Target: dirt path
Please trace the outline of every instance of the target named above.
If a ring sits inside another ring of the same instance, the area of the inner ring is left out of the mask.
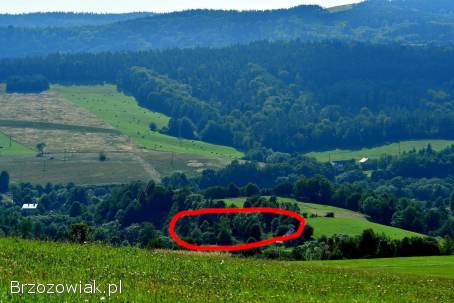
[[[133,154],[133,157],[141,164],[145,171],[149,174],[152,179],[156,181],[160,181],[161,180],[161,176],[159,172],[150,164],[147,162],[141,157],[139,155]]]

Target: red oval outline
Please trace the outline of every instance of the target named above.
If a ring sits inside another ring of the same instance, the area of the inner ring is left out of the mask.
[[[252,249],[272,244],[278,242],[282,242],[292,240],[300,237],[304,230],[306,223],[305,218],[297,213],[285,209],[265,207],[254,207],[252,208],[209,208],[194,210],[187,210],[179,212],[174,216],[172,218],[169,224],[169,234],[176,243],[185,248],[198,251],[236,251]],[[298,220],[300,224],[297,231],[289,235],[280,236],[269,239],[251,243],[236,245],[194,245],[182,240],[175,232],[175,226],[178,220],[184,217],[191,216],[196,216],[208,214],[219,214],[222,213],[270,213],[292,217]]]

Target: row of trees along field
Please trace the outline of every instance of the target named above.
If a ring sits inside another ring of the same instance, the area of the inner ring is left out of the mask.
[[[33,75],[29,76],[12,76],[7,79],[6,84],[6,93],[39,93],[45,91],[49,89],[49,83],[46,77],[39,75]]]
[[[151,248],[177,248],[168,236],[167,227],[170,217],[180,210],[227,206],[224,202],[205,198],[202,192],[187,187],[173,188],[152,183],[132,183],[128,185],[112,187],[78,187],[71,184],[61,185],[33,186],[29,184],[12,185],[10,191],[14,203],[0,200],[0,231],[3,235],[37,239],[43,239],[63,241],[72,240],[77,242],[98,241],[115,245],[138,245]],[[286,257],[300,259],[330,259],[345,258],[448,254],[454,252],[454,246],[449,237],[440,242],[431,238],[392,240],[367,230],[361,237],[337,237],[313,239],[313,227],[307,226],[301,238],[285,243],[291,253]],[[297,223],[287,217],[258,215],[226,216],[221,215],[200,217],[180,222],[177,226],[178,233],[188,241],[195,243],[227,244],[259,240],[274,235],[281,235],[296,227]],[[279,203],[275,197],[267,198],[252,196],[245,202],[244,207],[258,207],[262,206],[286,208],[295,211],[300,211],[296,203]],[[259,255],[272,258],[277,256],[275,252],[264,249],[246,252],[247,255]],[[327,183],[319,178],[311,180],[300,179],[294,186],[296,191],[302,190],[302,183]],[[37,202],[39,206],[37,211],[20,210],[21,203]]]
[[[293,41],[289,42],[260,42],[217,49],[200,48],[132,53],[110,53],[65,55],[57,54],[43,58],[7,59],[0,61],[0,82],[13,75],[42,74],[52,82],[80,84],[89,83],[117,83],[120,90],[135,97],[142,106],[169,115],[172,119],[166,132],[178,136],[233,146],[246,151],[261,146],[279,151],[296,152],[336,148],[354,148],[407,139],[430,138],[454,139],[453,84],[453,49],[448,47],[413,47],[340,42],[307,43]]]

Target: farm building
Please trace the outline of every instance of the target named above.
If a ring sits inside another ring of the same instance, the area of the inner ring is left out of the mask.
[[[364,157],[358,161],[360,164],[364,164],[368,162],[369,160],[369,158]]]
[[[21,209],[24,210],[36,210],[38,206],[38,204],[34,203],[36,204],[23,204]]]

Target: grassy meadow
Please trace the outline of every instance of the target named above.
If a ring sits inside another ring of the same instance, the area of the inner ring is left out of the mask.
[[[138,180],[160,179],[178,170],[192,176],[208,168],[217,168],[224,167],[234,158],[243,156],[232,148],[174,138],[149,130],[149,123],[154,122],[158,128],[165,127],[169,121],[168,117],[139,107],[133,98],[118,93],[114,86],[55,86],[49,91],[38,94],[8,94],[0,92],[0,170],[7,170],[10,174],[13,182],[31,182],[37,184],[73,182],[80,184],[99,184],[122,183]],[[35,157],[35,146],[39,143],[45,143],[48,157],[42,158]],[[99,161],[99,152],[107,154],[108,160],[103,162]],[[9,135],[14,139],[9,147]]]
[[[67,150],[73,150],[78,152],[123,151],[130,151],[132,147],[128,138],[90,112],[75,105],[51,92],[44,92],[40,94],[0,94],[0,131],[7,136],[11,136],[17,142],[32,149],[39,143],[46,143],[46,152],[63,152]],[[14,153],[13,151],[9,151],[9,155],[23,155],[20,153]]]
[[[52,154],[52,160],[47,157],[36,157],[34,154],[29,156],[4,156],[0,157],[0,170],[6,170],[10,175],[12,181],[16,183],[21,183],[19,182],[45,185],[49,182],[55,184],[64,184],[72,182],[80,185],[101,184],[122,184],[139,180],[147,181],[153,179],[158,181],[159,177],[154,171],[150,172],[145,169],[138,157],[125,153],[111,154],[107,154],[108,160],[103,162],[99,160],[99,153],[87,153],[67,154],[65,160],[65,154],[60,154]]]
[[[0,238],[0,301],[5,302],[198,302],[319,302],[327,303],[360,302],[454,302],[452,287],[454,282],[454,257],[436,257],[339,261],[318,261],[312,262],[276,261],[240,258],[222,254],[190,253],[179,251],[150,251],[133,248],[115,248],[96,245],[84,245],[49,243],[12,239]],[[122,283],[122,294],[114,294],[109,298],[107,294],[86,295],[70,294],[28,294],[21,296],[9,293],[10,280],[25,283],[84,283],[94,279],[103,291],[109,283]]]
[[[421,236],[421,234],[389,226],[379,224],[368,221],[366,217],[362,214],[345,209],[319,204],[300,202],[290,198],[285,198],[279,197],[277,201],[282,202],[298,203],[302,213],[308,213],[307,223],[314,227],[314,236],[319,237],[324,235],[329,236],[336,234],[343,234],[352,236],[359,235],[366,229],[372,229],[378,233],[383,233],[394,239],[401,239],[405,237],[413,237]],[[222,199],[228,204],[234,204],[235,206],[242,207],[246,198],[235,198],[233,199]],[[328,218],[324,217],[329,211],[335,214],[335,218]],[[316,215],[316,217],[312,217],[311,215]]]
[[[34,154],[34,152],[31,148],[18,143],[15,140],[11,141],[11,147],[10,144],[10,138],[4,134],[0,132],[0,156],[21,155],[30,155]]]
[[[421,236],[420,234],[413,232],[394,227],[379,224],[368,221],[366,219],[360,220],[356,219],[338,218],[330,218],[318,217],[316,218],[308,218],[307,221],[314,229],[314,236],[317,237],[324,235],[328,236],[336,234],[343,234],[353,236],[361,234],[365,229],[371,229],[378,233],[382,233],[393,239],[401,239],[405,237],[416,237]]]
[[[54,85],[51,90],[58,92],[59,95],[69,100],[75,104],[93,113],[98,117],[111,125],[132,139],[136,144],[147,149],[180,153],[184,153],[214,157],[238,158],[242,157],[242,153],[230,147],[221,146],[197,141],[181,139],[150,131],[149,124],[154,121],[159,130],[167,125],[170,118],[162,114],[150,111],[139,106],[133,97],[126,96],[116,91],[116,87],[112,85],[96,86],[66,86]]]
[[[339,267],[353,269],[376,270],[380,270],[398,273],[399,274],[415,274],[423,276],[428,275],[436,277],[454,279],[454,272],[453,268],[454,256],[435,256],[426,258],[416,257],[397,258],[387,259],[372,259],[350,260],[316,261],[310,262],[312,263],[332,267]]]
[[[329,151],[317,152],[312,152],[305,154],[308,156],[313,157],[322,162],[346,160],[359,160],[364,157],[367,157],[371,159],[377,159],[384,155],[390,155],[395,156],[399,155],[399,143],[394,143],[371,148],[365,148],[358,150],[344,150],[338,149]],[[454,144],[454,140],[411,140],[409,141],[404,141],[400,142],[400,151],[401,153],[410,151],[414,149],[419,150],[425,148],[430,143],[435,151],[439,151],[448,147]]]

